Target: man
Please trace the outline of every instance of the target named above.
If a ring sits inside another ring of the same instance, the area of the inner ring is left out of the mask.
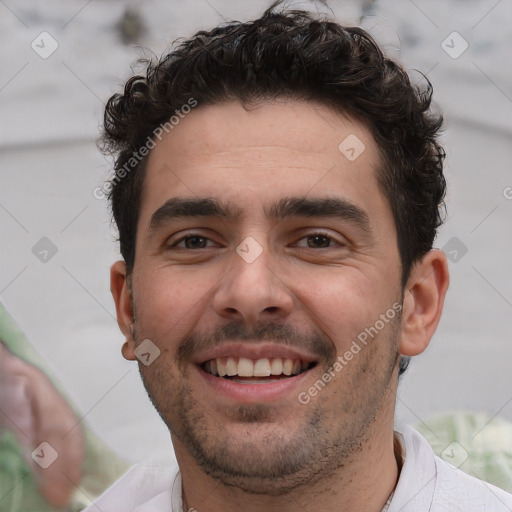
[[[108,103],[105,116],[104,148],[116,155],[116,173],[109,188],[123,259],[111,267],[111,286],[120,327],[126,338],[122,351],[125,358],[138,361],[142,378],[150,398],[170,431],[178,466],[136,466],[87,510],[116,511],[300,511],[512,511],[512,496],[461,472],[435,456],[426,441],[411,429],[398,433],[393,430],[395,399],[399,374],[406,370],[408,358],[425,350],[439,322],[449,281],[446,257],[433,247],[445,190],[442,168],[444,153],[436,139],[442,120],[430,112],[431,87],[420,91],[411,85],[403,68],[386,58],[364,30],[344,27],[301,11],[279,12],[276,4],[251,23],[233,23],[198,33],[149,69],[146,76],[135,76]]]

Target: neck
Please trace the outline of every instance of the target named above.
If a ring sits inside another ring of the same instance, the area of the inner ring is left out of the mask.
[[[400,444],[394,438],[392,421],[384,430],[381,423],[379,430],[371,434],[359,453],[342,467],[333,472],[329,468],[325,468],[326,477],[318,480],[317,483],[296,488],[285,495],[280,496],[248,493],[232,486],[227,486],[205,474],[195,462],[189,458],[177,441],[173,439],[182,477],[182,495],[184,512],[193,509],[199,512],[214,512],[221,510],[228,512],[237,512],[241,510],[245,512],[294,512],[299,508],[309,509],[314,502],[316,508],[325,512],[343,511],[358,512],[380,512],[397,484],[400,468],[394,451]]]

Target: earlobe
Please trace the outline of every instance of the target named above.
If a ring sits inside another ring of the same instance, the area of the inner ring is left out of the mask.
[[[126,265],[124,261],[118,261],[112,265],[110,272],[110,277],[111,291],[116,307],[117,321],[120,329],[126,337],[126,341],[123,345],[122,350],[123,357],[129,360],[135,360],[134,349],[134,341],[132,333],[133,316],[132,299],[128,279],[126,272]]]
[[[121,351],[124,358],[128,360],[136,360],[136,357],[134,351],[135,347],[133,337],[132,339],[125,341],[122,347]]]
[[[404,296],[404,306],[402,316],[402,328],[399,352],[403,355],[412,356],[422,353],[427,347],[437,327],[441,317],[444,301],[449,282],[448,266],[446,256],[441,250],[432,249],[418,262],[412,268]]]

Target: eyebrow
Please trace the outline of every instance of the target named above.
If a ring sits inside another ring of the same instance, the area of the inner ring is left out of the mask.
[[[265,212],[267,216],[275,220],[281,220],[287,217],[334,217],[342,220],[349,221],[370,234],[372,233],[369,216],[362,208],[343,198],[318,198],[296,197],[288,197],[280,200],[266,208]]]
[[[149,231],[155,230],[167,222],[177,218],[198,217],[221,217],[227,220],[235,220],[243,213],[238,209],[226,203],[223,203],[214,198],[186,198],[176,197],[168,200],[152,214],[149,224]]]
[[[372,233],[368,214],[361,208],[343,198],[308,198],[304,196],[283,198],[265,207],[264,212],[271,219],[277,221],[290,217],[335,217],[352,223],[368,233]],[[168,200],[152,214],[149,224],[149,231],[156,230],[165,223],[177,218],[202,217],[220,217],[229,221],[235,221],[243,215],[243,210],[229,203],[222,202],[215,198],[188,198],[176,197]]]

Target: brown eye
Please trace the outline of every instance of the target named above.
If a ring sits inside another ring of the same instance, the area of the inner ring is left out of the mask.
[[[172,246],[179,247],[189,249],[199,249],[207,247],[208,238],[196,235],[193,235],[184,237],[177,242]]]
[[[335,238],[329,234],[321,232],[313,233],[304,236],[297,241],[295,245],[296,247],[312,249],[339,248],[346,246]]]
[[[332,241],[333,240],[329,237],[324,235],[318,234],[314,234],[316,235],[311,235],[307,237],[307,243],[308,247],[313,248],[325,248],[330,246]]]

